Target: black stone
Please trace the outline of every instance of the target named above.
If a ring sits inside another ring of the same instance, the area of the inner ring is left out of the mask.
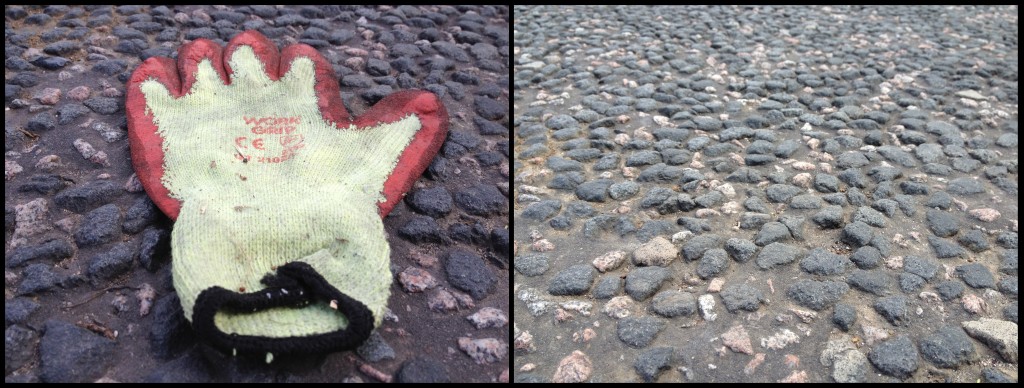
[[[875,367],[885,374],[898,378],[903,379],[910,377],[912,373],[918,369],[918,352],[911,339],[905,335],[897,335],[896,337],[880,344],[875,346],[868,354],[868,358]]]
[[[416,244],[427,242],[439,243],[445,241],[445,235],[437,223],[433,218],[426,216],[415,215],[408,222],[398,230],[398,235]]]
[[[855,309],[851,306],[846,304],[836,304],[834,308],[834,312],[832,320],[840,329],[847,332],[851,329],[857,318]]]
[[[894,326],[903,326],[907,324],[910,316],[907,304],[908,301],[906,297],[901,295],[895,295],[879,298],[874,305],[874,309]]]
[[[479,255],[465,250],[456,249],[449,252],[444,265],[449,283],[456,288],[466,292],[479,301],[494,291],[496,278],[493,272]]]
[[[155,271],[159,266],[163,262],[169,257],[170,249],[170,232],[164,228],[154,227],[152,226],[145,229],[142,233],[141,241],[139,251],[139,261],[141,266],[151,272]]]
[[[659,319],[648,317],[626,317],[618,321],[617,326],[617,334],[621,341],[634,348],[641,348],[646,347],[665,326],[665,322]]]
[[[29,261],[44,260],[55,262],[71,257],[74,253],[74,248],[68,241],[61,239],[53,239],[38,245],[28,246],[23,246],[16,248],[6,261],[6,267],[11,268],[19,266]]]
[[[120,233],[121,216],[120,209],[114,204],[108,204],[93,210],[86,214],[82,219],[75,233],[75,240],[79,247],[99,245],[113,241]]]
[[[596,270],[590,264],[578,264],[569,267],[561,271],[553,277],[548,288],[548,292],[553,295],[581,295],[588,292],[596,274]]]
[[[190,324],[186,319],[179,299],[176,293],[172,292],[156,300],[152,308],[152,324],[149,335],[150,348],[159,360],[168,360],[188,349],[196,343],[196,336]]]
[[[798,281],[788,288],[787,292],[787,296],[796,301],[799,305],[819,311],[832,305],[838,302],[849,289],[847,283],[828,281],[821,282],[807,279],[803,279]]]
[[[131,268],[132,262],[136,254],[136,250],[133,244],[129,242],[115,245],[111,250],[97,255],[92,258],[88,267],[88,275],[99,280],[106,280],[120,275],[126,272]]]
[[[107,369],[114,360],[113,354],[117,344],[111,340],[69,323],[56,320],[48,320],[45,324],[45,332],[40,342],[39,350],[41,363],[40,368],[40,380],[47,383],[64,383],[71,382],[75,383],[94,382],[105,374]]]
[[[960,365],[976,358],[975,348],[971,340],[959,326],[947,326],[941,328],[932,334],[927,336],[920,341],[920,347],[922,356],[927,360],[937,366],[944,368],[955,368]]]
[[[395,377],[398,383],[447,383],[451,382],[445,367],[442,363],[422,357],[414,357],[403,364]]]
[[[434,218],[442,218],[451,211],[453,204],[452,198],[448,191],[442,185],[437,187],[421,189],[414,192],[406,197],[406,202],[416,211]],[[558,204],[560,209],[560,202]]]
[[[140,196],[127,211],[125,216],[125,220],[122,226],[124,232],[131,234],[137,233],[160,218],[162,214],[148,196]]]
[[[61,280],[59,276],[52,270],[49,264],[29,264],[22,272],[23,279],[17,290],[17,295],[27,295],[34,294],[49,290],[58,284]]]
[[[60,207],[75,212],[80,213],[91,209],[99,205],[110,201],[112,197],[119,193],[120,189],[115,183],[108,181],[93,181],[82,185],[69,188],[58,193],[54,198],[54,203]]]
[[[493,185],[482,184],[475,185],[457,192],[454,197],[455,203],[469,214],[481,216],[487,216],[505,214],[508,210],[508,199]]]
[[[662,371],[671,368],[670,363],[672,362],[674,350],[672,347],[658,347],[646,351],[640,354],[634,365],[636,372],[648,383],[654,382]]]
[[[763,292],[746,284],[737,284],[735,283],[725,287],[721,292],[720,295],[726,308],[729,312],[734,313],[739,310],[752,311],[756,311],[765,298]]]

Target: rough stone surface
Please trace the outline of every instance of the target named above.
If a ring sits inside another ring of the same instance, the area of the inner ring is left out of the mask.
[[[665,322],[656,318],[646,317],[627,317],[617,321],[617,332],[621,341],[634,348],[642,348],[647,346],[665,326]]]
[[[636,372],[648,383],[654,382],[662,371],[672,368],[670,364],[673,359],[674,349],[671,347],[659,347],[645,351],[641,353],[634,365]]]
[[[960,327],[952,326],[946,326],[920,340],[920,346],[922,357],[937,366],[944,368],[955,368],[960,365],[973,359],[976,357],[974,346],[970,339]]]
[[[596,272],[592,266],[584,264],[577,264],[559,272],[551,280],[548,292],[553,295],[581,295],[589,291],[591,284],[593,283]]]
[[[625,290],[627,294],[637,301],[642,301],[653,295],[670,276],[671,272],[668,269],[660,267],[643,267],[632,270],[626,277]]]
[[[633,253],[633,262],[638,265],[649,266],[655,265],[658,266],[667,266],[675,259],[678,253],[678,249],[668,240],[664,237],[658,236],[637,248]]]
[[[1018,324],[1006,321],[984,318],[982,318],[978,321],[969,321],[961,322],[963,329],[972,337],[981,341],[1000,354],[1002,358],[1008,362],[1016,364],[1018,360]]]
[[[916,348],[910,338],[905,335],[899,335],[894,338],[877,345],[868,353],[868,358],[875,367],[883,373],[900,379],[904,379],[908,377],[918,369],[918,353]]]

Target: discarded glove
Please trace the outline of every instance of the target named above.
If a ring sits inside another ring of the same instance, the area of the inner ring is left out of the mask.
[[[173,279],[186,316],[201,337],[224,351],[258,353],[318,352],[358,347],[382,318],[392,279],[389,267],[389,248],[381,221],[430,163],[447,134],[448,116],[437,96],[425,91],[401,91],[386,97],[359,117],[350,117],[340,98],[339,85],[331,64],[310,46],[298,44],[280,50],[259,32],[247,31],[233,38],[225,48],[203,38],[181,46],[177,60],[160,57],[149,58],[135,70],[128,84],[126,107],[133,164],[142,185],[160,209],[176,221],[172,233]]]

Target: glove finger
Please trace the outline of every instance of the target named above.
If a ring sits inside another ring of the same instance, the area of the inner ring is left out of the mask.
[[[444,141],[447,133],[448,115],[444,106],[436,95],[425,91],[415,90],[395,92],[383,99],[354,120],[354,124],[360,128],[377,126],[381,123],[389,123],[397,121],[411,114],[415,114],[420,121],[421,127],[399,157],[395,169],[388,177],[382,190],[387,201],[379,203],[380,216],[385,217],[402,198],[428,166]]]
[[[251,48],[264,67],[264,71],[271,81],[275,81],[279,79],[280,53],[276,45],[263,35],[256,31],[252,30],[248,30],[232,38],[225,50],[224,65],[228,76],[233,80],[237,77],[247,75],[243,74],[234,74],[236,69],[233,69],[231,65],[232,57],[237,49],[242,46],[247,46]]]
[[[143,82],[153,79],[165,88],[170,96],[176,98],[182,96],[181,81],[174,60],[164,57],[151,57],[142,63],[133,73],[127,87],[126,110],[129,126],[128,137],[132,153],[133,166],[141,183],[151,198],[163,200],[154,200],[157,206],[172,219],[176,218],[180,209],[180,202],[171,198],[169,191],[161,182],[164,174],[163,163],[163,138],[159,135],[151,114],[147,113],[147,104],[145,96],[140,87]]]
[[[223,61],[222,50],[221,46],[207,39],[197,39],[184,45],[179,49],[178,56],[178,70],[182,80],[181,90],[183,95],[189,93],[196,82],[199,73],[198,69],[201,62],[205,60],[209,60],[212,67],[223,83],[227,84],[229,82],[224,68]]]
[[[343,104],[340,97],[340,87],[333,68],[327,60],[312,47],[304,44],[296,44],[285,47],[281,52],[280,73],[281,77],[291,69],[293,61],[300,57],[306,57],[314,63],[315,79],[314,89],[317,97],[317,104],[322,116],[326,121],[334,123],[339,128],[347,127],[350,122],[349,113]]]

